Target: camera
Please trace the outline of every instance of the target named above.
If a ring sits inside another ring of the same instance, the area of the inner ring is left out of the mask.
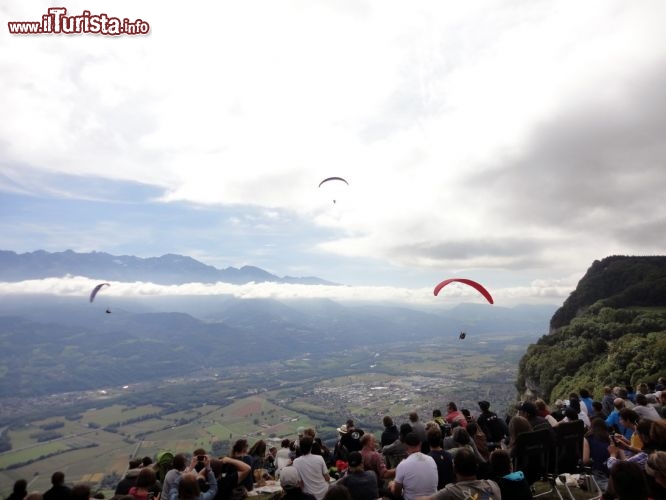
[[[204,462],[205,460],[205,455],[197,455],[197,461],[200,462]]]

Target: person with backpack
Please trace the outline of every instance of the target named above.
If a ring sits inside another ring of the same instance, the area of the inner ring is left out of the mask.
[[[490,403],[487,401],[479,401],[478,403],[481,413],[477,418],[477,424],[483,433],[486,435],[488,450],[490,452],[501,447],[501,443],[508,434],[508,427],[505,421],[497,416],[495,412],[490,411]]]

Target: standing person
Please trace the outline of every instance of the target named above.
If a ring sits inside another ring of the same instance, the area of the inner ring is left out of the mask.
[[[503,499],[498,484],[491,480],[483,480],[477,479],[477,463],[476,458],[473,452],[467,449],[461,449],[454,458],[454,469],[456,476],[456,482],[448,485],[443,489],[430,496],[428,500],[467,500],[471,498],[482,498],[491,500],[498,500]]]
[[[342,444],[349,453],[353,451],[360,451],[362,447],[360,440],[364,433],[362,429],[355,427],[353,419],[348,419],[346,422],[338,431],[342,429],[346,431],[342,434],[340,439]]]
[[[61,472],[54,472],[51,477],[51,481],[52,487],[43,494],[43,500],[68,500],[71,496],[71,489],[64,484],[65,480],[65,475]]]
[[[300,441],[300,449],[301,455],[294,460],[293,464],[298,472],[303,483],[303,492],[312,494],[318,500],[322,500],[328,489],[330,478],[324,459],[319,455],[313,455],[311,452],[313,441],[310,437],[304,436]]]
[[[397,427],[394,423],[393,419],[389,415],[385,415],[383,419],[384,430],[381,436],[380,444],[382,448],[387,445],[391,444],[396,441],[399,437],[399,432]]]
[[[347,425],[343,423],[337,430],[339,436],[334,448],[334,459],[336,463],[340,462],[344,462],[345,466],[347,462],[349,451],[345,444],[346,436],[348,432]]]
[[[365,470],[364,465],[363,457],[360,452],[350,452],[348,461],[349,467],[347,474],[340,479],[336,483],[347,488],[351,494],[353,500],[374,500],[379,498],[379,494],[377,478],[376,474],[371,470]],[[367,434],[363,436],[365,438],[370,435]]]
[[[433,458],[421,452],[421,442],[416,433],[410,432],[405,438],[408,456],[397,465],[395,480],[389,484],[389,488],[392,494],[397,498],[402,496],[404,500],[415,500],[419,497],[432,495],[437,491],[438,475],[437,466]]]
[[[481,410],[481,413],[477,419],[477,424],[486,436],[489,451],[500,447],[501,443],[508,434],[508,428],[506,423],[503,419],[499,418],[495,412],[490,411],[490,403],[487,401],[479,401],[478,405]]]

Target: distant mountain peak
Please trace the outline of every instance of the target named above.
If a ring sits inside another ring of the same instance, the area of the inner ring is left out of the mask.
[[[246,265],[240,268],[229,267],[224,269],[219,269],[196,260],[192,257],[171,253],[156,257],[143,258],[125,255],[119,256],[97,251],[78,253],[69,249],[62,252],[51,253],[43,250],[20,254],[12,251],[0,250],[0,280],[9,282],[75,275],[99,279],[119,281],[144,281],[167,285],[174,285],[195,282],[208,283],[223,282],[237,284],[243,284],[251,282],[267,282],[336,285],[335,284],[315,277],[300,278],[276,276],[258,267]]]

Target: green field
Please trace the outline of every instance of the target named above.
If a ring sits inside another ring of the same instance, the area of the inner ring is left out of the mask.
[[[7,430],[13,450],[0,454],[0,494],[6,496],[17,478],[29,479],[30,490],[45,491],[49,486],[51,472],[62,470],[69,484],[87,482],[93,489],[114,487],[126,469],[130,457],[154,456],[161,450],[190,453],[197,447],[227,452],[232,442],[244,436],[251,444],[261,438],[277,443],[284,437],[295,437],[298,426],[315,427],[323,439],[335,439],[337,427],[350,417],[368,431],[379,432],[384,414],[391,414],[399,425],[410,410],[416,410],[427,420],[433,408],[444,408],[448,400],[458,401],[459,406],[476,410],[476,401],[491,394],[495,410],[500,411],[500,402],[511,403],[515,396],[515,340],[505,338],[497,346],[468,343],[444,350],[435,344],[386,347],[380,352],[351,352],[319,359],[297,359],[230,372],[228,379],[213,378],[209,381],[145,384],[145,390],[119,391],[113,397],[91,400],[87,408],[67,421],[56,407],[48,418],[26,419]],[[58,438],[41,443],[35,437],[54,424]]]

